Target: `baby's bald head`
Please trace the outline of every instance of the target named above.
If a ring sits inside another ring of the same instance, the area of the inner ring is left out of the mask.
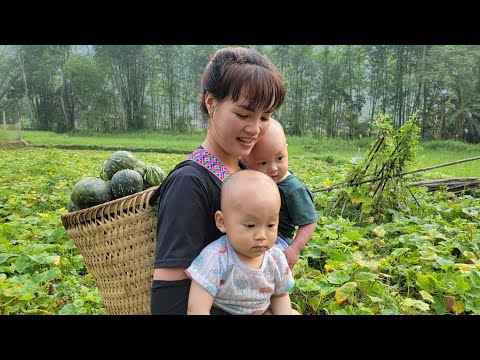
[[[232,206],[236,207],[246,202],[253,203],[251,202],[273,201],[278,202],[278,209],[280,206],[280,194],[275,181],[267,175],[259,171],[252,170],[246,169],[248,170],[241,170],[231,174],[223,184],[221,194],[221,208],[223,212]]]
[[[275,119],[271,118],[269,127],[265,134],[261,137],[253,148],[249,156],[250,157],[255,157],[255,155],[261,148],[262,150],[270,148],[283,148],[286,144],[286,137],[282,125]]]

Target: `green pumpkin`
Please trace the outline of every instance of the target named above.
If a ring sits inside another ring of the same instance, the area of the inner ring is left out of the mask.
[[[143,190],[143,178],[137,171],[129,169],[124,169],[115,173],[110,181],[112,194],[115,199],[127,196]]]
[[[146,169],[145,176],[146,185],[149,187],[156,186],[160,185],[163,180],[165,179],[166,175],[165,171],[159,167],[151,165],[147,165]]]
[[[72,189],[70,197],[74,208],[78,210],[83,209],[104,203],[113,200],[110,183],[99,178],[93,177],[86,177],[77,182]]]
[[[105,180],[111,180],[114,174],[121,170],[126,169],[136,170],[143,177],[145,164],[137,159],[133,154],[127,151],[118,151],[113,154],[110,157],[102,166],[100,173],[100,177]]]

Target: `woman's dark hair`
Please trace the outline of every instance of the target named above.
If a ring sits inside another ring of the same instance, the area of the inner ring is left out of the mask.
[[[217,50],[210,59],[205,69],[201,79],[201,110],[205,122],[209,116],[205,102],[205,93],[209,91],[216,100],[221,101],[230,96],[233,102],[237,101],[244,91],[247,105],[252,108],[265,110],[265,112],[272,112],[280,107],[284,101],[285,97],[285,88],[281,74],[271,62],[263,55],[253,49],[238,47],[230,47]]]

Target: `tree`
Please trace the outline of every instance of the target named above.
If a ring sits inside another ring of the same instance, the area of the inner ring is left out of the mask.
[[[449,45],[447,46],[434,46],[430,51],[424,75],[430,87],[439,87],[441,91],[437,98],[431,99],[440,115],[437,130],[437,136],[451,138],[457,140],[466,140],[469,129],[474,132],[478,130],[480,114],[480,95],[478,91],[479,81],[478,77],[480,58],[480,46]]]
[[[57,91],[61,82],[60,74],[63,61],[63,54],[64,50],[62,46],[54,45],[23,45],[18,47],[20,64],[24,78],[25,89],[25,93],[28,98],[32,110],[33,118],[32,126],[36,129],[43,130],[56,130],[64,121],[61,111],[60,104],[60,93]]]
[[[114,93],[109,89],[108,78],[109,72],[102,65],[97,63],[90,57],[80,54],[72,54],[64,65],[64,78],[68,83],[72,90],[72,96],[77,110],[75,116],[76,121],[88,128],[108,132],[116,125],[110,121],[115,112],[113,104]]]
[[[144,50],[145,45],[99,45],[95,47],[95,55],[110,66],[112,71],[115,86],[118,91],[124,124],[124,130],[131,129],[143,129],[146,125],[146,112],[144,107],[145,97],[149,71],[148,70],[148,64]]]

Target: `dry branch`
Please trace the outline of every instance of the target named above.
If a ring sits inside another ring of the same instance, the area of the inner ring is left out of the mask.
[[[435,191],[444,189],[448,191],[456,194],[460,193],[464,191],[473,189],[480,188],[480,180],[471,176],[470,178],[456,178],[446,179],[430,180],[415,182],[413,182],[407,185],[409,187],[426,187],[430,191]]]
[[[428,167],[409,171],[400,173],[396,176],[402,176],[422,171],[425,171],[437,168],[453,165],[469,161],[479,160],[480,156],[459,160],[452,162],[442,164]],[[346,185],[348,183],[343,183],[319,189],[313,189],[312,192],[330,191],[341,187]],[[377,178],[369,179],[356,183],[356,185],[367,183],[384,179],[388,177],[381,177]]]

